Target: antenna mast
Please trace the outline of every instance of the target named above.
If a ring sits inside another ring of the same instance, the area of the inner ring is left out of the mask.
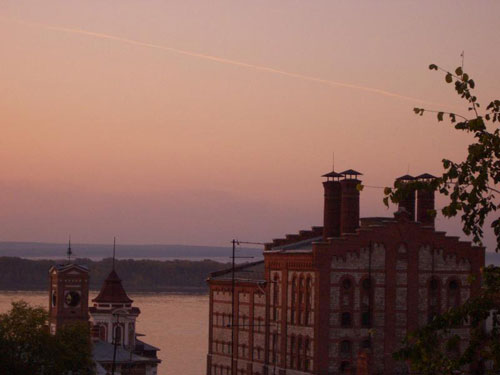
[[[115,257],[116,241],[116,237],[114,237],[113,244],[113,250],[112,265],[112,269],[115,270]]]
[[[68,263],[71,263],[71,257],[72,253],[71,244],[71,236],[69,236],[68,249],[67,248]]]

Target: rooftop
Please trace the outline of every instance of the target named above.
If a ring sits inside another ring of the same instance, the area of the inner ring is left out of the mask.
[[[129,303],[134,302],[128,296],[125,291],[122,285],[121,280],[118,276],[114,269],[113,269],[108,276],[104,282],[102,287],[97,297],[92,300],[93,302],[104,303]]]
[[[265,271],[264,260],[260,261],[235,266],[234,278],[239,281],[256,282],[260,282],[265,281]],[[210,274],[209,279],[212,280],[232,280],[232,268],[214,272]]]
[[[93,359],[97,362],[104,363],[113,361],[114,345],[110,343],[103,341],[99,340],[93,344]],[[117,346],[116,355],[116,363],[143,362],[155,362],[159,363],[161,361],[154,358],[144,357],[133,353],[127,350],[121,346]]]

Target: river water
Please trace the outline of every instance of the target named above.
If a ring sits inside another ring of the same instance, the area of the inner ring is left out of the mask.
[[[175,295],[167,294],[129,294],[134,301],[133,305],[141,308],[141,313],[138,318],[136,328],[138,333],[146,334],[143,340],[161,349],[158,354],[162,362],[159,366],[158,375],[171,375],[175,374],[192,375],[204,375],[206,371],[206,356],[208,345],[208,296]],[[48,297],[47,292],[0,292],[0,313],[8,311],[12,301],[24,300],[31,304],[48,308]],[[96,293],[91,293],[90,299],[95,297]]]

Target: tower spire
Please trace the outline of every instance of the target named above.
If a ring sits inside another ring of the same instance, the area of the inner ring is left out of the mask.
[[[115,255],[116,241],[116,237],[114,237],[113,244],[113,249],[112,266],[113,271],[115,268]]]
[[[68,263],[71,263],[71,257],[72,253],[71,244],[71,235],[69,235],[68,247],[67,252],[68,259]]]

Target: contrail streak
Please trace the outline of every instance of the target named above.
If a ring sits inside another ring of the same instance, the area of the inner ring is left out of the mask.
[[[16,22],[32,26],[42,27],[48,30],[88,36],[96,38],[110,40],[132,45],[156,49],[171,52],[176,54],[183,55],[230,65],[237,66],[249,69],[276,74],[303,80],[320,83],[330,86],[341,87],[365,91],[389,97],[401,99],[408,101],[435,105],[436,104],[428,101],[380,89],[352,84],[348,83],[320,78],[286,71],[266,66],[252,64],[243,62],[181,49],[130,39],[107,34],[94,32],[80,29],[76,29],[25,22],[25,21],[16,20]]]

